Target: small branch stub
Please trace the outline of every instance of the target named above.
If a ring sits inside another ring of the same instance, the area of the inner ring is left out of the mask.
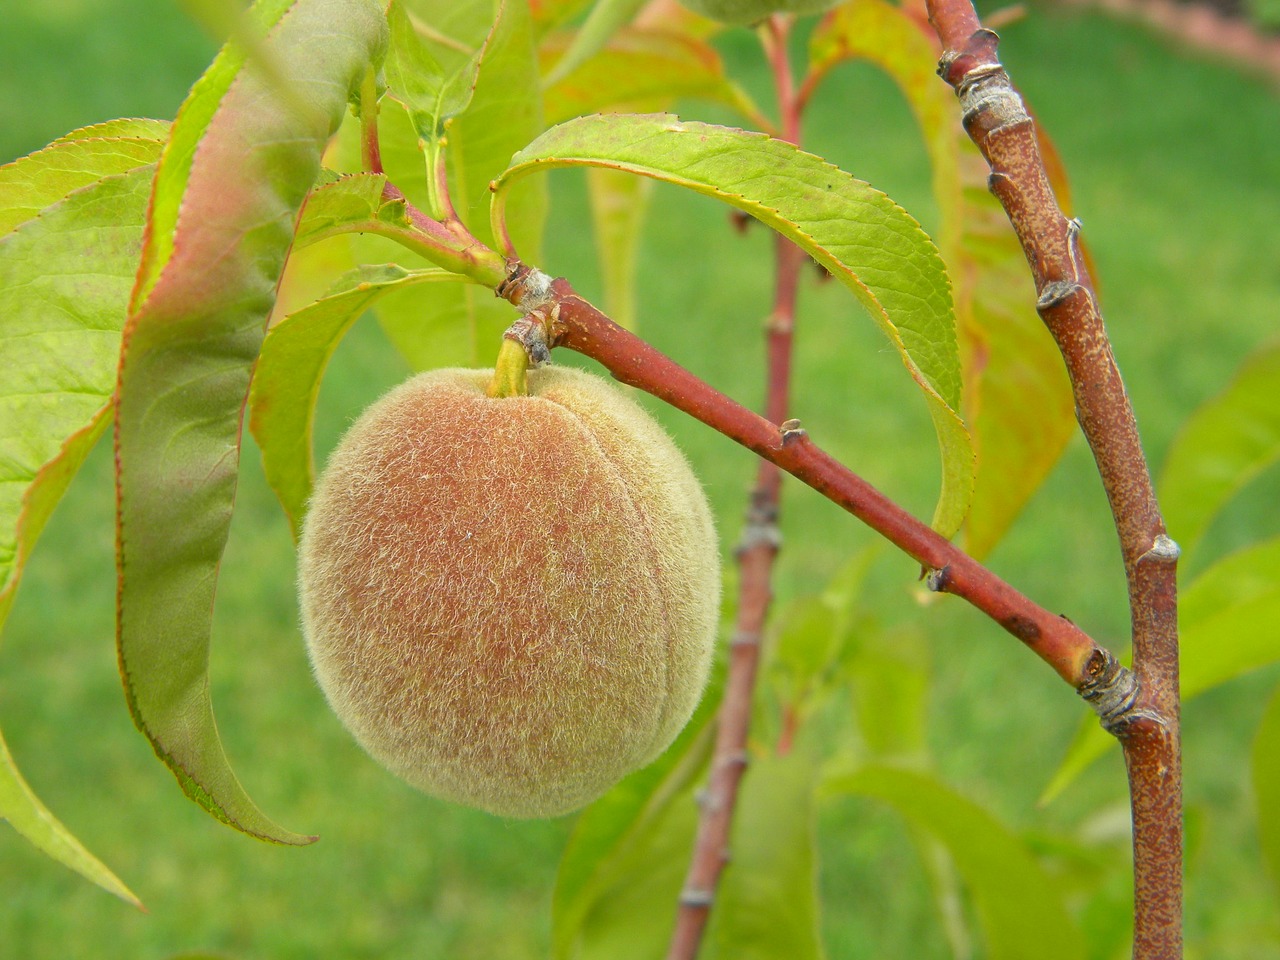
[[[1090,678],[1078,687],[1077,692],[1096,712],[1104,729],[1119,738],[1131,722],[1138,719],[1147,719],[1163,724],[1163,719],[1150,710],[1137,709],[1141,691],[1139,679],[1133,671],[1121,664],[1115,656],[1100,647],[1088,666]]]
[[[807,436],[807,430],[803,428],[800,420],[796,419],[789,419],[780,424],[781,442],[784,447]]]
[[[530,313],[554,302],[553,278],[537,268],[527,265],[515,258],[509,258],[506,263],[507,276],[495,289],[495,295]]]
[[[1152,547],[1139,558],[1139,562],[1152,561],[1171,563],[1175,562],[1179,559],[1181,552],[1179,545],[1171,538],[1163,534],[1155,537]]]
[[[759,547],[764,546],[776,553],[782,546],[782,535],[778,523],[778,505],[769,496],[758,490],[752,493],[750,505],[746,515],[746,521],[734,553],[739,559],[748,552]]]

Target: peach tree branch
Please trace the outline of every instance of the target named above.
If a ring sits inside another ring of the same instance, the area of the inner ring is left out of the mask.
[[[1124,745],[1133,809],[1136,904],[1134,954],[1135,960],[1164,960],[1181,956],[1181,900],[1182,838],[1176,578],[1177,545],[1166,535],[1131,406],[1109,343],[1094,288],[1080,252],[1080,223],[1064,216],[1049,184],[1030,116],[997,57],[997,34],[982,27],[969,0],[928,0],[929,17],[944,47],[938,73],[957,90],[966,130],[991,166],[990,187],[1003,206],[1024,249],[1037,289],[1036,307],[1063,356],[1073,388],[1078,420],[1095,458],[1116,526],[1125,566],[1132,621],[1135,688],[1110,727]]]
[[[761,459],[747,511],[746,524],[736,554],[740,575],[735,627],[731,640],[725,691],[718,715],[718,727],[707,788],[700,798],[699,824],[668,950],[668,960],[694,960],[699,950],[721,876],[730,856],[732,826],[740,783],[749,760],[748,738],[764,632],[773,598],[772,580],[775,560],[782,542],[778,525],[782,473],[776,464]],[[806,256],[794,244],[780,235],[775,238],[775,300],[766,324],[766,377],[765,420],[780,425],[788,420],[793,334],[799,279]],[[787,45],[792,19],[776,14],[760,27],[760,38],[772,71],[777,97],[783,138],[798,145],[801,115]]]
[[[613,323],[562,278],[554,279],[518,261],[511,261],[509,277],[496,292],[536,320],[548,347],[564,346],[597,360],[619,381],[640,388],[707,425],[786,471],[871,527],[933,573],[928,580],[930,588],[966,600],[1020,640],[1099,710],[1113,709],[1112,722],[1124,722],[1123,692],[1130,689],[1131,677],[1112,655],[1072,622],[1037,605],[925,523],[917,519],[815,444],[797,420],[776,425],[721,393],[641,339]]]

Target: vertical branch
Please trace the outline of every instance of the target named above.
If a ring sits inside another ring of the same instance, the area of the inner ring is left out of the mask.
[[[1079,247],[1080,223],[1064,216],[1048,182],[1031,118],[996,55],[997,35],[981,27],[970,0],[928,0],[929,16],[944,46],[938,72],[954,87],[961,102],[965,127],[991,167],[989,185],[1008,215],[1026,254],[1037,288],[1036,307],[1061,352],[1073,386],[1078,419],[1095,458],[1116,526],[1125,566],[1131,612],[1136,686],[1114,709],[1105,725],[1122,741],[1129,775],[1134,829],[1135,887],[1134,957],[1143,960],[1181,957],[1182,835],[1176,591],[1177,545],[1166,535],[1130,402],[1113,356],[1091,280],[1085,268]]]
[[[371,68],[366,71],[361,86],[359,96],[362,166],[365,171],[372,173],[383,173],[378,125],[378,114],[379,110],[376,72]]]
[[[736,620],[708,785],[701,797],[701,814],[688,873],[682,891],[667,960],[692,960],[696,957],[714,900],[719,877],[728,860],[730,836],[739,785],[748,761],[747,742],[764,630],[773,595],[772,574],[781,539],[777,524],[782,472],[775,463],[761,459],[747,512],[746,524],[736,553],[740,578]],[[767,358],[765,419],[777,425],[786,422],[789,403],[793,331],[799,278],[805,258],[802,250],[780,236],[775,238],[775,291],[773,307],[765,325]],[[761,39],[773,73],[780,111],[782,136],[798,144],[800,113],[787,46],[791,20],[776,14],[761,27]]]

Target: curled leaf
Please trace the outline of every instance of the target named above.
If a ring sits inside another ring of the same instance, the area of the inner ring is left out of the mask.
[[[254,836],[288,844],[312,839],[278,827],[253,804],[230,768],[217,731],[209,693],[208,654],[216,577],[230,522],[239,459],[240,423],[251,376],[302,201],[318,176],[320,152],[345,112],[351,92],[385,47],[386,22],[375,0],[271,0],[256,7],[259,20],[270,27],[260,48],[288,81],[287,90],[253,69],[235,44],[224,50],[184,103],[156,178],[147,235],[122,351],[116,400],[118,616],[118,653],[127,700],[136,723],[191,797],[213,816]]]

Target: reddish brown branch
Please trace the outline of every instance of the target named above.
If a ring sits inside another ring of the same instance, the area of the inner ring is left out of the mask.
[[[997,35],[981,27],[969,0],[928,0],[929,16],[945,48],[938,71],[954,87],[961,102],[965,127],[991,167],[990,187],[1004,207],[1024,249],[1037,289],[1037,309],[1060,349],[1072,383],[1079,423],[1094,455],[1114,517],[1126,570],[1132,618],[1136,688],[1110,726],[1124,744],[1133,804],[1136,906],[1134,957],[1142,960],[1181,957],[1181,797],[1176,610],[1176,545],[1166,535],[1129,400],[1111,350],[1092,283],[1080,254],[1079,223],[1062,214],[1048,180],[1030,116],[996,56]]]
[[[738,552],[740,591],[735,630],[731,640],[725,690],[718,717],[717,737],[706,788],[700,796],[700,820],[667,954],[668,960],[691,960],[696,957],[710,914],[721,873],[728,862],[731,831],[739,786],[749,760],[747,743],[763,633],[773,595],[771,585],[773,564],[778,548],[775,524],[776,500],[771,507],[758,489],[753,493],[743,545]]]
[[[1101,685],[1103,698],[1126,674],[1115,669],[1115,658],[1073,623],[1040,607],[819,448],[795,420],[779,427],[725,396],[639,338],[615,324],[573,290],[564,278],[545,283],[545,276],[517,262],[499,293],[523,309],[536,311],[544,320],[551,346],[565,346],[598,360],[621,382],[638,387],[681,410],[780,467],[863,521],[922,565],[934,571],[928,581],[931,588],[963,598],[1019,639],[1082,693]]]
[[[706,789],[701,795],[699,824],[669,946],[668,960],[693,960],[697,957],[721,876],[730,855],[732,825],[739,787],[748,761],[748,738],[764,632],[773,598],[772,575],[781,540],[778,525],[782,471],[773,463],[760,459],[737,557],[740,576],[735,628],[731,643],[725,692],[718,716],[717,738]],[[793,332],[800,273],[805,259],[803,252],[779,235],[775,241],[775,291],[773,308],[766,325],[766,373],[765,420],[779,425],[788,418]],[[761,30],[775,82],[783,136],[798,143],[800,116],[787,47],[790,19],[775,15]]]
[[[377,98],[376,75],[370,69],[366,74],[361,86],[359,106],[360,112],[360,136],[362,156],[362,167],[366,172],[383,173],[378,122],[379,107]]]

